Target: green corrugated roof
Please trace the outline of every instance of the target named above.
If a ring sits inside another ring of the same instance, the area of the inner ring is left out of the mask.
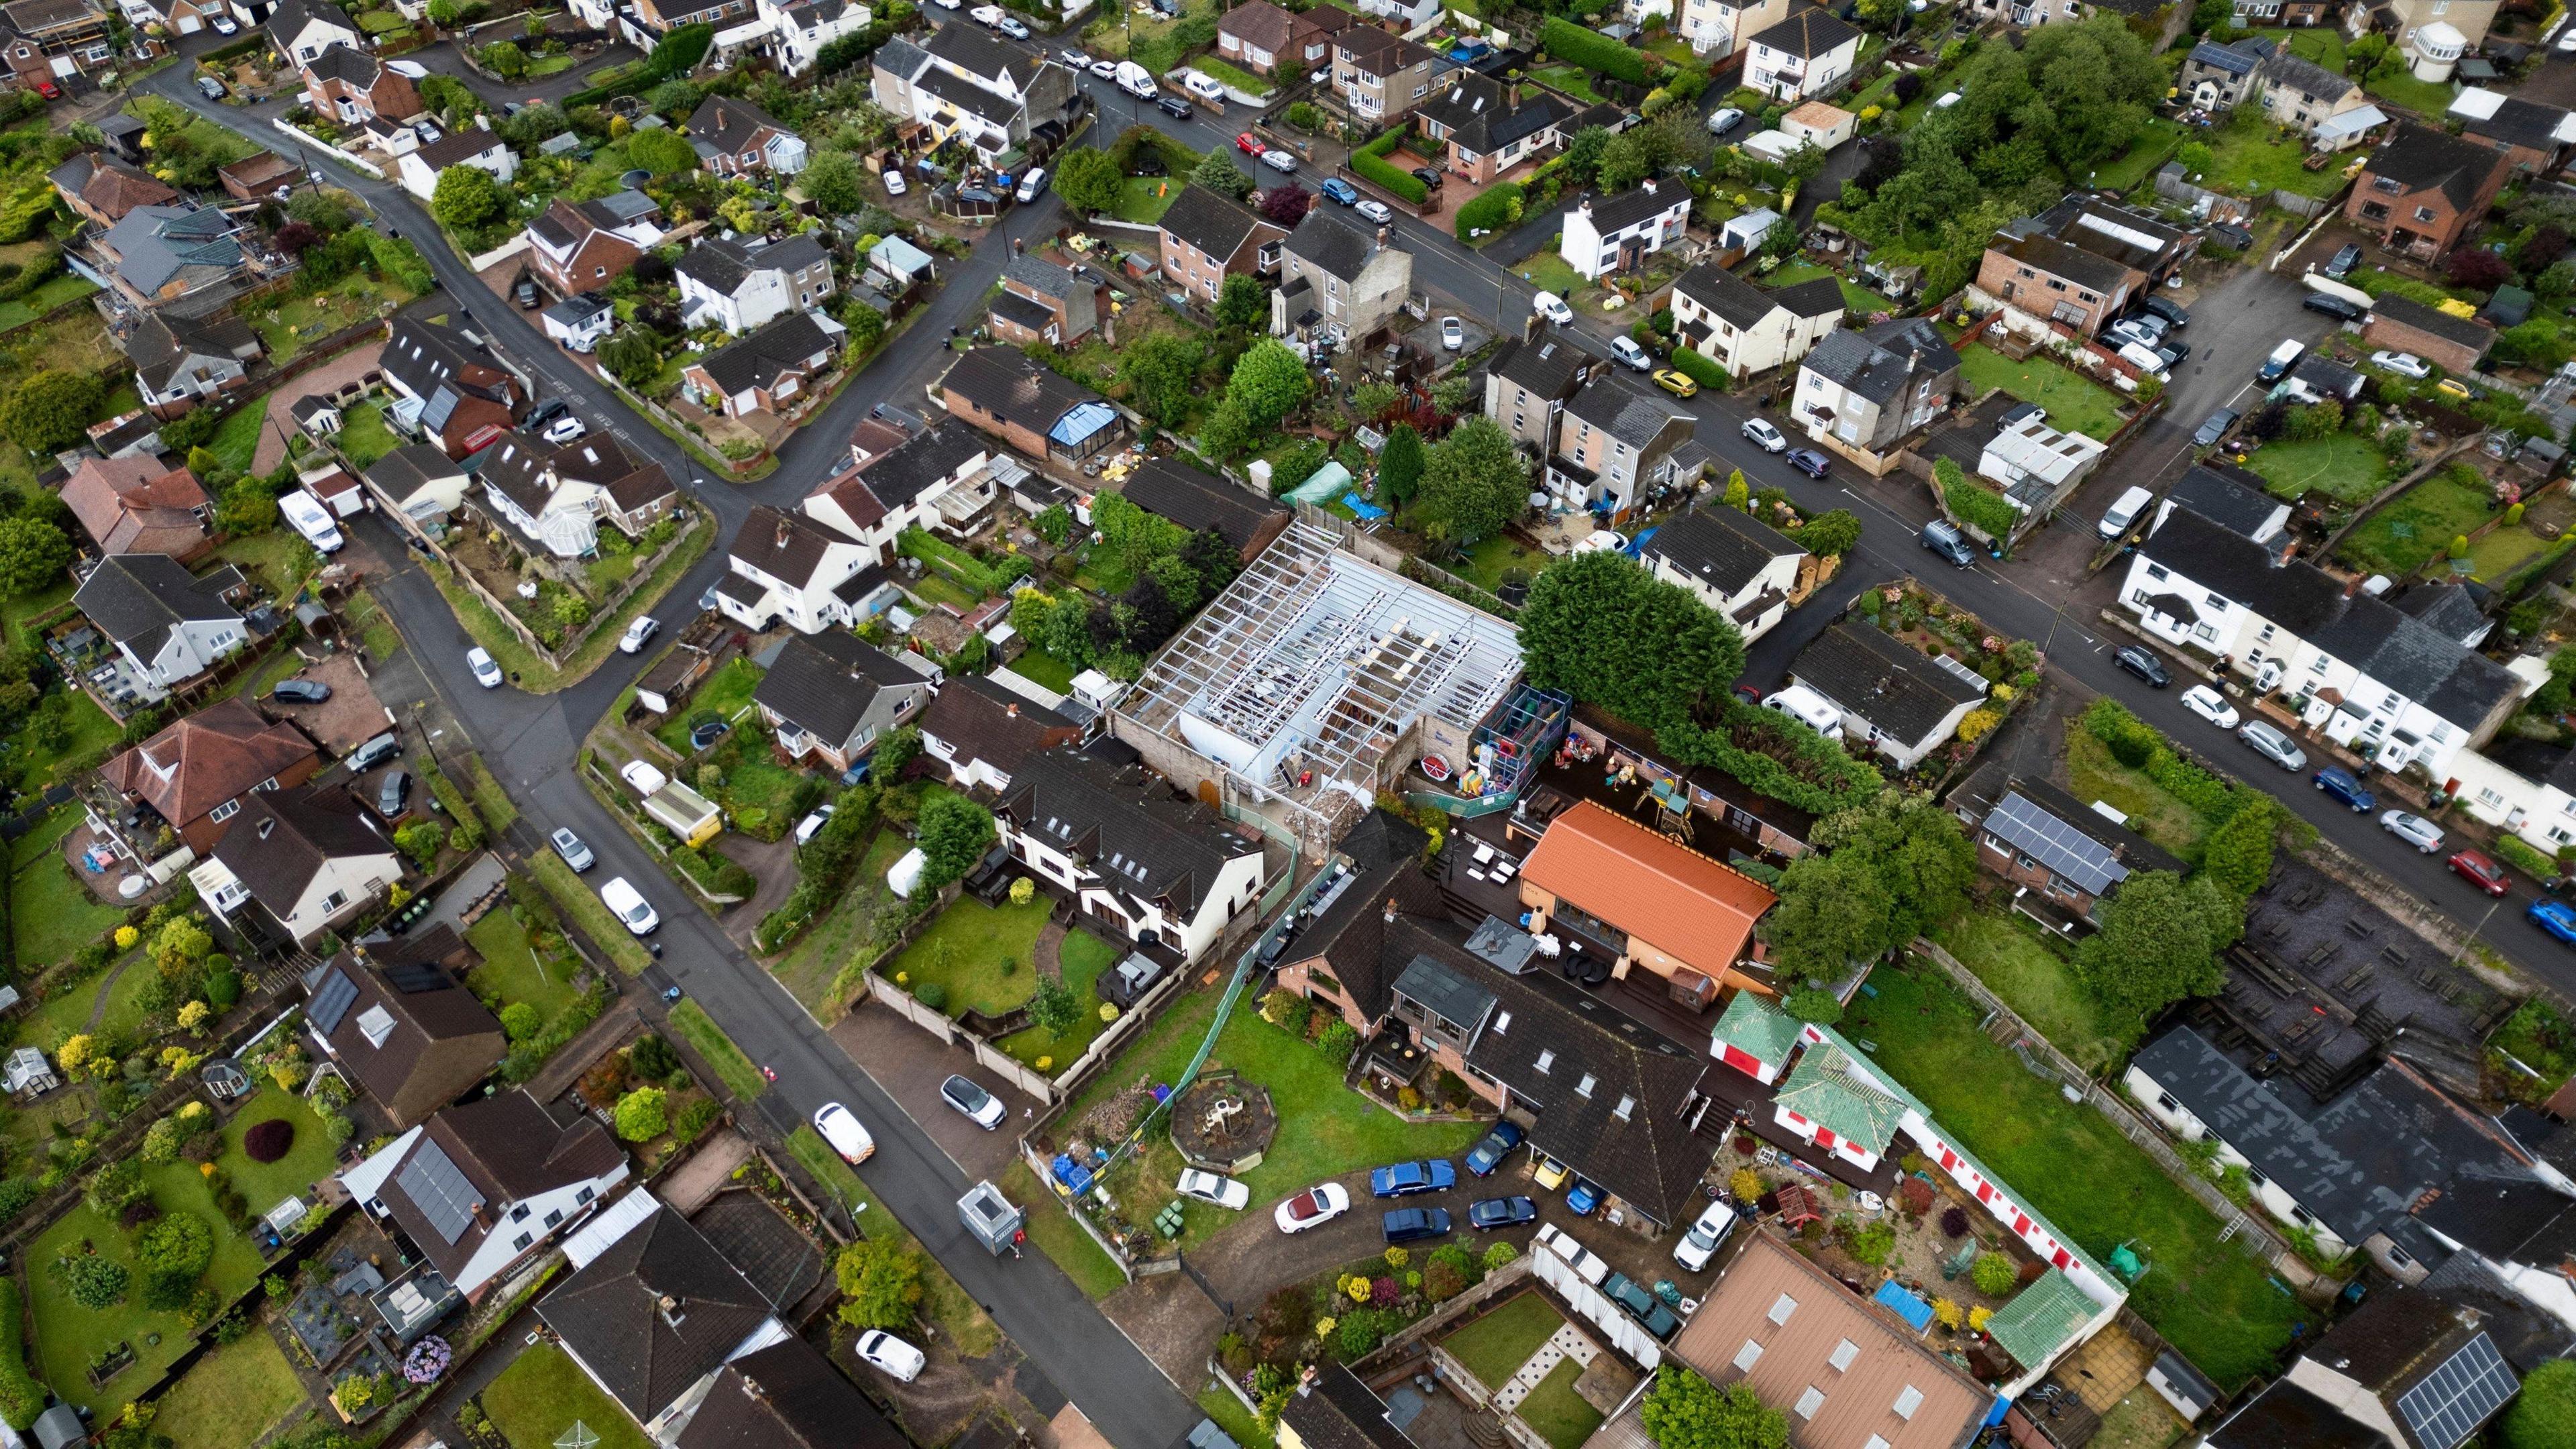
[[[1851,1141],[1882,1152],[1892,1143],[1906,1105],[1880,1089],[1870,1078],[1858,1071],[1846,1051],[1829,1041],[1810,1045],[1777,1092],[1775,1102]]]
[[[1987,1333],[2025,1370],[2039,1370],[2082,1326],[2102,1310],[2064,1271],[2053,1268],[2027,1287],[1988,1320]]]
[[[1752,991],[1739,989],[1713,1028],[1713,1040],[1735,1046],[1768,1063],[1783,1063],[1799,1043],[1803,1024],[1788,1015],[1772,999]]]

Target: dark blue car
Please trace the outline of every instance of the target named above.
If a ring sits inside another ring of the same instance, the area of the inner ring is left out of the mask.
[[[1320,183],[1319,191],[1327,199],[1344,206],[1354,205],[1360,198],[1358,191],[1347,182],[1336,178],[1327,178]]]
[[[1397,1164],[1373,1170],[1370,1179],[1372,1196],[1383,1198],[1447,1190],[1455,1186],[1455,1168],[1446,1158]]]
[[[1601,1187],[1578,1175],[1567,1190],[1566,1201],[1568,1208],[1578,1216],[1589,1216],[1599,1205],[1607,1194]]]
[[[1501,1120],[1466,1156],[1465,1165],[1471,1174],[1480,1177],[1492,1174],[1506,1155],[1523,1141],[1523,1134],[1516,1124]]]
[[[1479,1231],[1489,1231],[1534,1221],[1539,1212],[1534,1200],[1527,1196],[1507,1196],[1480,1200],[1471,1204],[1468,1210],[1468,1220],[1470,1227]]]
[[[2357,813],[2368,813],[2376,808],[2375,796],[2363,787],[2357,778],[2342,768],[2329,766],[2318,771],[2312,778],[2316,788]]]
[[[1410,1208],[1389,1211],[1382,1216],[1383,1239],[1390,1244],[1443,1236],[1450,1232],[1452,1224],[1450,1214],[1442,1208]]]
[[[2546,899],[2533,902],[2525,911],[2526,918],[2563,943],[2576,945],[2576,906],[2559,899]]]

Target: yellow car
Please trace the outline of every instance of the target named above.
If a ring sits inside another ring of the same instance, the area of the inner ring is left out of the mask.
[[[1670,369],[1658,369],[1651,374],[1652,380],[1658,385],[1681,398],[1691,398],[1699,391],[1700,385],[1694,380],[1678,371]]]
[[[2435,384],[2435,391],[2463,400],[2471,399],[2473,394],[2470,388],[2455,379],[2445,377]]]
[[[1547,1190],[1553,1190],[1563,1184],[1569,1177],[1569,1170],[1566,1166],[1533,1151],[1533,1175],[1538,1186]]]

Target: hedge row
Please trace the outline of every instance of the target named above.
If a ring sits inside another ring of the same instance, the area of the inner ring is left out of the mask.
[[[1675,346],[1670,357],[1672,367],[1706,388],[1723,390],[1731,386],[1733,380],[1724,365],[1688,346]]]
[[[1477,232],[1497,232],[1519,220],[1525,205],[1525,189],[1520,182],[1499,182],[1457,209],[1454,225],[1455,234],[1461,242],[1472,243]]]
[[[1943,501],[1954,516],[1998,545],[2008,539],[2020,518],[2019,513],[1999,492],[1968,481],[1963,474],[1944,484]]]
[[[1402,144],[1408,133],[1403,127],[1389,131],[1351,154],[1351,168],[1357,174],[1413,205],[1420,206],[1428,197],[1428,187],[1419,179],[1396,167],[1383,158]]]
[[[46,1405],[46,1387],[31,1374],[26,1365],[19,1290],[14,1278],[0,1277],[0,1417],[14,1430],[29,1430]]]
[[[1682,763],[1711,765],[1761,793],[1819,816],[1868,803],[1884,788],[1884,778],[1874,766],[1790,716],[1730,699],[1720,726],[1709,730],[1690,723],[1657,732],[1658,747]],[[1736,743],[1740,738],[1782,747],[1805,768],[1802,774],[1771,754]]]
[[[2154,784],[2218,827],[2231,819],[2251,797],[2240,787],[2176,754],[2159,731],[2140,720],[2115,699],[2101,695],[2088,708],[2082,720],[2087,732],[2102,741],[2119,763],[2145,773]]]
[[[2503,834],[2496,841],[2496,853],[2506,862],[2544,882],[2558,880],[2562,873],[2557,861],[2513,834]]]
[[[1580,27],[1562,17],[1550,17],[1542,27],[1540,44],[1550,57],[1639,86],[1645,84],[1646,70],[1644,54],[1621,42]]]

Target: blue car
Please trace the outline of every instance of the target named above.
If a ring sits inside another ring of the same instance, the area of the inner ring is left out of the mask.
[[[2313,777],[2314,786],[2356,813],[2368,813],[2376,808],[2375,796],[2361,785],[2357,778],[2344,769],[2330,766],[2319,770]]]
[[[1353,206],[1360,198],[1360,193],[1349,183],[1337,178],[1328,178],[1320,183],[1318,190],[1323,197],[1343,206]]]
[[[1567,1207],[1578,1216],[1588,1216],[1597,1208],[1606,1195],[1603,1189],[1578,1175],[1568,1189],[1566,1199]]]
[[[1470,1151],[1464,1162],[1471,1174],[1480,1177],[1492,1174],[1506,1155],[1523,1141],[1522,1131],[1513,1123],[1501,1121]]]
[[[2559,899],[2546,899],[2533,902],[2525,911],[2526,918],[2563,943],[2576,945],[2576,906]]]
[[[1451,1230],[1451,1216],[1444,1208],[1408,1208],[1389,1211],[1382,1216],[1383,1239],[1389,1244],[1443,1236]]]
[[[1455,1169],[1445,1158],[1397,1164],[1372,1170],[1371,1190],[1374,1197],[1385,1198],[1447,1190],[1455,1186]]]
[[[1508,1196],[1475,1201],[1468,1209],[1468,1221],[1471,1228],[1480,1231],[1489,1231],[1534,1221],[1539,1213],[1534,1200],[1527,1196]]]

